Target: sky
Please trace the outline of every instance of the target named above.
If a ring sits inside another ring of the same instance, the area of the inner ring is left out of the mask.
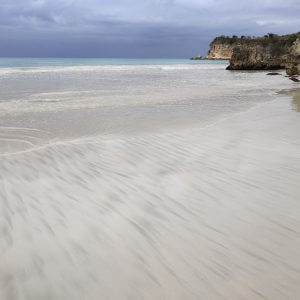
[[[153,58],[160,57],[181,58],[188,57],[198,54],[206,54],[209,44],[214,37],[220,35],[263,35],[270,32],[280,34],[300,31],[300,0],[0,0],[0,56],[35,57],[92,57]]]

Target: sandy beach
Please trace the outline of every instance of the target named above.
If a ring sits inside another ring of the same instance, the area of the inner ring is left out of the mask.
[[[114,0],[0,0],[0,300],[300,300],[300,7],[300,0],[255,0],[249,1],[227,0]]]
[[[53,142],[20,151],[3,153],[0,162],[1,236],[0,247],[2,258],[0,262],[0,299],[181,299],[298,299],[300,292],[300,187],[299,183],[300,161],[300,137],[299,90],[294,89],[287,94],[272,96],[273,100],[257,104],[241,111],[199,125],[186,123],[163,132],[150,130],[122,135],[116,134]]]

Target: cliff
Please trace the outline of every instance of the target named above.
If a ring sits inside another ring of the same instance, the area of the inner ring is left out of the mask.
[[[234,47],[232,55],[230,61],[229,70],[271,70],[285,68],[293,45],[298,36],[297,34],[280,36],[269,34],[270,35],[260,38],[244,39],[238,44]]]
[[[294,43],[288,56],[286,64],[286,71],[288,75],[300,75],[300,38],[298,38]]]
[[[247,44],[243,44],[235,48],[234,49],[232,56],[230,60],[230,64],[227,70],[269,70],[280,69],[284,68],[286,63],[288,50],[283,48],[274,48],[272,44],[263,44],[255,42]]]
[[[299,33],[280,36],[273,34],[269,34],[263,37],[240,37],[235,36],[231,37],[218,37],[211,43],[209,52],[206,57],[208,59],[230,59],[230,64],[227,69],[232,70],[270,70],[286,68],[289,75],[299,74],[300,52],[300,31]]]
[[[222,37],[218,37],[214,39],[214,40],[210,45],[210,49],[207,54],[206,59],[223,60],[228,60],[232,57],[233,49],[236,45],[236,41],[228,39]]]

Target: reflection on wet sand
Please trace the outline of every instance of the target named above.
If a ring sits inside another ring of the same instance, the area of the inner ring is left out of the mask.
[[[300,112],[300,89],[296,89],[292,91],[291,90],[290,95],[291,95],[293,99],[292,101],[292,105],[293,109],[297,111],[298,112]]]

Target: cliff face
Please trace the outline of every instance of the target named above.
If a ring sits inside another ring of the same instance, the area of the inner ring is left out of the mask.
[[[299,66],[300,50],[300,33],[288,35],[280,36],[272,34],[262,37],[257,37],[253,38],[249,37],[243,37],[239,38],[235,36],[231,37],[218,37],[211,43],[209,52],[206,58],[209,59],[230,59],[230,64],[227,69],[232,70],[270,70],[286,68],[289,75],[300,74]]]
[[[284,68],[286,63],[288,54],[288,50],[284,47],[279,46],[275,46],[270,43],[266,44],[254,41],[246,44],[242,44],[234,48],[233,52],[228,69],[231,70],[269,70],[280,69]]]
[[[291,49],[290,53],[288,56],[286,66],[286,70],[288,75],[300,75],[300,38],[298,38],[295,42]]]
[[[213,59],[220,60],[218,59],[229,60],[231,57],[233,52],[233,48],[237,45],[225,42],[224,41],[217,38],[211,43],[210,48],[206,57],[206,59]]]

